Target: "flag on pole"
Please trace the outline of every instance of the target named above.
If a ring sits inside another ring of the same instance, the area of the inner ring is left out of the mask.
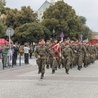
[[[52,48],[58,52],[60,57],[61,55],[61,48],[59,43],[55,45],[52,47]]]

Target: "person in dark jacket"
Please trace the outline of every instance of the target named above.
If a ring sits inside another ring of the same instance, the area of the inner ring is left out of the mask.
[[[30,55],[30,60],[32,57],[33,50],[31,45],[30,47],[29,53]]]
[[[17,58],[18,50],[19,50],[17,46],[15,45],[13,45],[12,52],[13,50],[12,62],[12,68],[14,64],[15,66],[17,63],[16,64]]]

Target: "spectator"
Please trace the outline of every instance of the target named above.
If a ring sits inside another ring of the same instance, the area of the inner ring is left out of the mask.
[[[17,58],[18,50],[19,50],[17,46],[15,45],[14,44],[12,49],[13,51],[12,64],[12,65],[16,65],[17,63],[16,64]]]
[[[4,67],[6,67],[7,61],[7,55],[9,48],[9,47],[5,42],[5,45],[2,50],[2,62]]]
[[[30,48],[26,45],[24,47],[24,60],[25,64],[29,64],[29,52]]]
[[[30,51],[29,49],[30,56],[30,60],[32,57],[33,49],[31,45],[30,47]]]
[[[2,46],[0,46],[0,58],[2,58]]]

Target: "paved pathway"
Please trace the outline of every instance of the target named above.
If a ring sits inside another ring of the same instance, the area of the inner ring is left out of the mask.
[[[84,68],[80,71],[77,70],[77,68],[71,69],[69,73],[71,73],[68,75],[66,74],[64,69],[58,69],[55,74],[51,74],[51,69],[46,69],[46,71],[45,76],[43,80],[40,79],[40,75],[38,74],[37,73],[37,67],[35,59],[31,59],[30,61],[30,65],[27,65],[19,67],[6,70],[0,71],[0,98],[98,98],[98,61],[95,62],[95,64],[91,65],[87,68]]]

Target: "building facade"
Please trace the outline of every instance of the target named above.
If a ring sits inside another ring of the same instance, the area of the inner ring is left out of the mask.
[[[55,0],[50,0],[50,2],[46,0],[41,6],[38,10],[37,12],[38,16],[38,21],[42,22],[41,21],[43,20],[42,16],[43,16],[44,11],[46,11],[46,9],[55,4]],[[56,0],[59,1],[64,1],[62,0]]]

